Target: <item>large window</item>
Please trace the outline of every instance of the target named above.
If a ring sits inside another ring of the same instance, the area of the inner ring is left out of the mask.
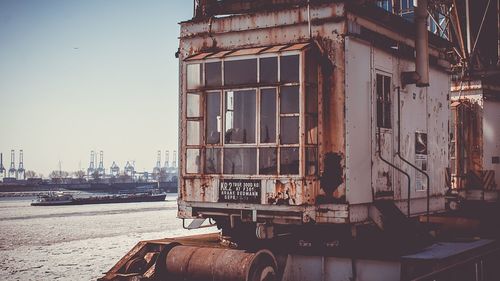
[[[210,56],[201,61],[187,62],[186,67],[185,121],[186,121],[185,135],[186,173],[193,173],[240,175],[315,175],[317,171],[317,125],[318,121],[317,64],[307,56],[308,52],[296,49],[290,52],[266,52],[238,57]],[[301,167],[301,157],[305,164]]]

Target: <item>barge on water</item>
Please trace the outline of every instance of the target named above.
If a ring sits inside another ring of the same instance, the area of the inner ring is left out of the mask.
[[[164,201],[166,197],[165,193],[156,194],[154,193],[127,194],[117,195],[99,196],[95,196],[84,198],[74,198],[72,195],[63,193],[51,193],[53,194],[44,195],[40,196],[31,203],[31,206],[46,206],[69,205],[103,204],[112,203],[124,203],[143,202],[147,202]]]

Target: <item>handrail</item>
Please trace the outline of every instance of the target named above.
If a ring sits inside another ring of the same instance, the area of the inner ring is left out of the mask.
[[[401,112],[400,108],[401,104],[400,97],[401,93],[400,92],[400,88],[398,85],[397,89],[398,97],[398,107],[397,111],[398,115],[398,140],[397,151],[396,155],[404,162],[425,176],[427,180],[427,188],[426,192],[427,206],[426,214],[427,218],[427,222],[429,222],[430,210],[430,178],[428,174],[424,171],[408,161],[408,160],[401,156],[401,148],[400,150],[401,142]]]
[[[390,166],[406,176],[408,180],[408,196],[407,213],[407,217],[410,217],[411,211],[410,206],[411,202],[411,198],[410,194],[411,190],[411,179],[408,173],[407,173],[400,168],[383,158],[381,151],[381,147],[380,140],[381,135],[380,131],[380,127],[378,127],[378,136],[377,140],[378,144],[378,148],[377,152],[381,160]]]

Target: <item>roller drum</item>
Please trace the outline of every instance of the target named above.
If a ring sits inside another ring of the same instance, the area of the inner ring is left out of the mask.
[[[203,281],[211,280],[224,281],[276,281],[277,265],[276,260],[273,254],[267,250],[261,250],[255,253],[246,252],[241,250],[189,246],[181,246],[173,247],[168,253],[165,261],[168,280]]]

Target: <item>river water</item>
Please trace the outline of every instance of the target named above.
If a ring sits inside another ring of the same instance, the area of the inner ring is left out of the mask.
[[[216,231],[215,228],[187,231],[182,228],[182,221],[176,218],[176,195],[169,195],[165,202],[154,202],[111,204],[71,206],[48,206],[38,207],[30,206],[31,198],[0,198],[0,280],[95,280],[108,270],[140,240],[154,239],[211,232]]]

